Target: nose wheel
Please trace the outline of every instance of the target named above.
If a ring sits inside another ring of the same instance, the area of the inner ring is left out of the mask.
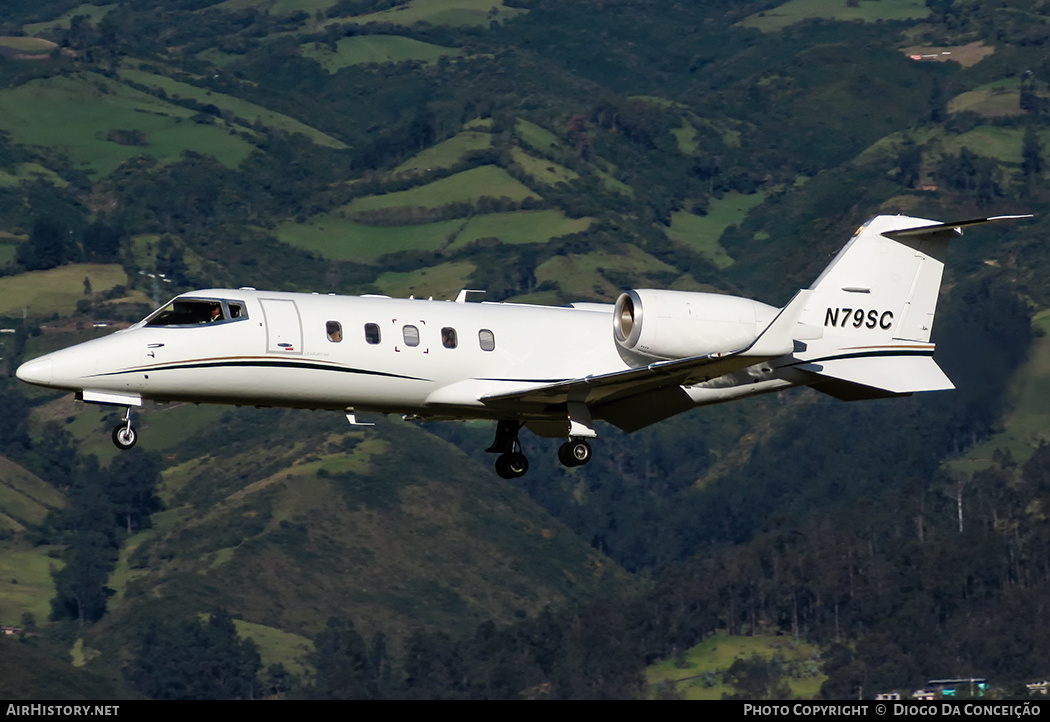
[[[522,477],[528,470],[529,466],[527,458],[522,452],[518,451],[500,455],[495,462],[495,467],[498,475],[505,479],[512,479]]]
[[[495,463],[495,468],[498,475],[505,479],[512,479],[522,477],[528,470],[529,466],[527,457],[522,453],[518,435],[522,423],[517,421],[500,420],[497,424],[494,441],[486,451],[490,453],[499,453]]]
[[[124,420],[113,429],[112,436],[113,443],[118,449],[127,450],[135,446],[137,439],[137,432],[131,422],[131,410],[129,407],[126,412]]]

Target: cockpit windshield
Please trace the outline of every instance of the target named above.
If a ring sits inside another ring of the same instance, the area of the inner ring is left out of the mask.
[[[247,318],[243,302],[219,299],[177,298],[164,307],[156,311],[144,321],[144,325],[152,327],[161,326],[190,326],[240,320]]]

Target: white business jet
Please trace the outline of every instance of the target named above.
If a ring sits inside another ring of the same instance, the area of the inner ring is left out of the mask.
[[[339,410],[354,424],[360,412],[397,413],[414,420],[497,420],[494,442],[486,451],[497,454],[496,471],[504,478],[521,477],[529,468],[518,437],[522,426],[543,437],[567,438],[557,454],[567,467],[588,463],[599,419],[631,432],[695,407],[805,385],[844,400],[879,398],[955,388],[935,362],[930,338],[947,243],[967,226],[1029,216],[1001,216],[946,223],[903,216],[877,216],[863,224],[809,289],[801,290],[781,309],[748,299],[718,294],[642,289],[625,291],[614,305],[579,303],[564,307],[468,301],[468,291],[461,292],[455,302],[270,292],[250,288],[205,290],[182,294],[132,327],[23,363],[16,376],[31,384],[73,391],[82,401],[127,407],[124,419],[113,431],[114,444],[126,450],[138,440],[130,412],[146,400],[199,402]]]

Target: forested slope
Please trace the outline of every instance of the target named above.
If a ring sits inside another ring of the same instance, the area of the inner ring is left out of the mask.
[[[1045,413],[1015,389],[1042,389],[1041,327],[1030,320],[1050,303],[1045,147],[1050,139],[1046,8],[1038,2],[864,0],[817,12],[801,0],[753,2],[382,0],[124,0],[102,5],[14,0],[0,7],[0,285],[5,367],[138,319],[163,298],[194,287],[251,285],[286,290],[452,297],[463,287],[486,289],[491,300],[608,301],[630,286],[729,291],[779,305],[812,280],[866,216],[897,212],[942,220],[1036,212],[1033,222],[971,231],[953,246],[935,333],[939,359],[958,391],[851,405],[806,391],[694,412],[629,436],[605,428],[593,463],[564,470],[546,440],[527,438],[534,467],[516,488],[493,478],[483,451],[492,436],[488,424],[410,426],[391,421],[364,433],[324,414],[179,406],[143,413],[143,450],[119,457],[107,440],[108,412],[4,381],[0,451],[0,535],[13,582],[0,584],[0,619],[73,646],[75,661],[149,696],[617,697],[645,695],[643,665],[677,655],[715,632],[778,632],[822,645],[829,697],[921,684],[927,677],[988,676],[1002,686],[1046,674],[1042,625],[1047,572]],[[236,675],[207,675],[191,662],[204,648]],[[72,681],[54,695],[91,695]],[[25,651],[26,669],[38,667],[39,651]]]

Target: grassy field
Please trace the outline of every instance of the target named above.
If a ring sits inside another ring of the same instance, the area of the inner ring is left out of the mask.
[[[699,143],[696,138],[696,129],[687,121],[683,121],[683,127],[672,129],[671,132],[676,139],[679,149],[683,154],[690,155],[696,153],[699,149]]]
[[[302,12],[312,15],[319,11],[325,11],[336,4],[339,0],[227,0],[213,7],[225,10],[239,10],[254,8],[272,15],[281,15]]]
[[[515,125],[515,133],[520,139],[537,150],[545,150],[549,148],[563,148],[562,143],[555,134],[540,126],[528,121],[521,119],[517,119]]]
[[[77,301],[84,298],[84,279],[89,277],[94,294],[128,282],[121,265],[113,264],[74,264],[44,271],[36,271],[0,278],[0,315],[20,315],[26,307],[32,316],[43,316],[52,314],[69,315],[74,311]]]
[[[796,644],[791,638],[771,635],[733,636],[718,634],[687,651],[682,664],[676,664],[676,660],[667,660],[649,668],[646,672],[652,694],[657,684],[671,682],[678,693],[690,700],[720,700],[723,693],[732,693],[732,689],[722,684],[721,676],[737,659],[748,658],[755,654],[767,659],[778,653],[786,662],[808,667],[807,672],[815,665],[806,663],[819,658],[819,648],[807,643]],[[795,698],[815,699],[826,677],[818,673],[786,679]]]
[[[982,126],[959,135],[945,135],[941,146],[946,153],[957,154],[964,147],[977,154],[993,158],[1007,163],[1020,164],[1023,132],[1022,128],[1004,128],[992,126]],[[1045,147],[1048,134],[1044,130],[1041,135]]]
[[[536,210],[480,215],[472,217],[457,235],[450,248],[459,248],[482,238],[498,238],[502,244],[544,243],[552,238],[586,230],[594,220],[590,218],[570,219],[559,210]]]
[[[455,202],[472,201],[484,196],[496,198],[506,197],[516,201],[535,196],[530,189],[513,178],[502,168],[492,165],[484,165],[408,190],[354,199],[351,203],[342,208],[350,213],[388,208],[407,207],[435,208]]]
[[[741,222],[750,210],[761,203],[765,197],[762,193],[747,195],[736,193],[727,193],[723,198],[711,200],[707,216],[699,216],[686,211],[678,211],[673,214],[671,227],[665,230],[668,236],[677,241],[695,249],[722,269],[732,264],[733,260],[719,244],[719,239],[727,227]]]
[[[642,282],[650,273],[671,274],[676,272],[673,268],[637,248],[630,247],[622,254],[596,252],[585,254],[558,255],[546,260],[536,268],[537,283],[555,282],[569,298],[580,301],[591,300],[612,303],[623,289],[606,278],[602,271],[608,271],[632,280],[632,285]]]
[[[440,46],[397,35],[381,35],[377,34],[342,38],[338,41],[335,52],[330,51],[324,43],[309,43],[301,46],[302,55],[315,60],[330,73],[334,73],[346,67],[361,64],[412,61],[435,62],[442,57],[456,57],[464,52],[459,49]]]
[[[485,150],[491,147],[491,133],[483,130],[466,130],[453,137],[438,143],[424,150],[403,163],[393,170],[393,174],[423,172],[439,168],[448,168],[459,162],[466,153],[478,150]]]
[[[251,146],[222,126],[192,122],[193,111],[170,104],[99,75],[85,73],[77,76],[66,76],[35,80],[17,87],[0,91],[0,130],[8,131],[16,143],[54,147],[67,152],[73,161],[100,174],[106,174],[131,157],[150,154],[163,162],[179,159],[184,150],[191,150],[214,157],[229,167],[235,167],[251,152]],[[105,139],[112,130],[138,131],[144,134],[147,145],[123,145]]]
[[[926,17],[929,13],[922,0],[860,0],[858,7],[849,7],[844,1],[832,2],[825,0],[787,0],[789,1],[773,9],[755,14],[741,21],[741,25],[756,28],[764,32],[774,32],[801,21],[813,18],[821,18],[842,21],[855,21],[874,22],[880,20],[896,20],[917,19]]]
[[[0,35],[0,47],[6,47],[24,54],[30,55],[45,55],[51,52],[57,45],[53,42],[45,39],[33,37],[13,36],[4,36]]]
[[[290,673],[301,676],[310,671],[308,664],[304,658],[313,653],[314,647],[312,640],[299,635],[263,625],[239,620],[233,620],[239,637],[251,639],[257,645],[264,669],[276,664],[282,664]]]
[[[12,172],[0,171],[0,187],[13,187],[24,181],[42,181],[61,188],[66,187],[70,184],[55,172],[39,163],[31,162],[19,164]]]
[[[65,503],[64,497],[56,489],[17,464],[4,457],[0,457],[0,528],[21,528],[23,523],[41,524],[51,510],[63,507]],[[7,520],[6,526],[2,518]]]
[[[504,6],[503,0],[414,0],[408,4],[382,11],[354,17],[354,23],[383,22],[406,26],[419,22],[425,22],[435,25],[464,26],[473,25],[487,26],[492,22],[502,22],[528,11],[521,9]]]
[[[51,573],[51,567],[59,568],[63,566],[61,562],[46,555],[41,549],[27,550],[4,549],[0,553],[0,625],[19,625],[23,614],[28,612],[33,614],[38,624],[45,624],[50,613],[50,600],[54,595],[55,589]]]
[[[298,133],[306,136],[316,143],[323,146],[342,149],[347,147],[344,143],[314,128],[288,116],[244,100],[177,81],[164,76],[125,66],[119,72],[120,77],[147,86],[161,89],[170,96],[179,96],[192,99],[203,104],[211,104],[249,123],[260,122],[266,126],[291,133]]]
[[[24,25],[23,32],[30,36],[57,28],[68,29],[73,17],[80,15],[86,15],[92,23],[96,24],[109,12],[117,7],[116,3],[103,5],[82,4],[52,20]]]
[[[596,169],[596,174],[602,182],[606,189],[615,192],[631,197],[635,195],[633,188],[627,184],[617,179],[608,172],[602,170]]]
[[[948,109],[952,114],[966,111],[973,112],[985,117],[997,117],[1021,115],[1024,111],[1020,109],[1020,78],[1006,78],[979,87],[956,96],[949,101]]]
[[[402,273],[386,272],[380,275],[375,284],[383,293],[396,297],[406,297],[412,294],[418,298],[434,297],[436,299],[455,299],[460,290],[467,287],[467,280],[475,269],[474,263],[466,262],[450,262],[435,266]]]
[[[501,244],[545,243],[552,238],[585,230],[594,220],[590,218],[570,219],[558,210],[538,210],[487,214],[429,224],[387,227],[366,225],[329,214],[315,216],[305,223],[285,223],[276,229],[277,238],[284,243],[333,259],[369,263],[386,254],[409,250],[435,251],[445,247],[457,249],[482,238],[498,238]]]
[[[278,226],[276,233],[279,240],[290,245],[316,253],[330,259],[369,263],[386,254],[406,250],[436,250],[446,244],[448,238],[455,235],[465,222],[461,219],[414,226],[381,227],[364,225],[333,215],[324,214],[313,217],[306,223],[288,223]]]
[[[543,158],[538,158],[525,152],[519,148],[515,147],[510,150],[514,161],[524,172],[532,176],[538,182],[549,185],[554,185],[558,183],[571,181],[579,177],[577,173],[565,167]]]

